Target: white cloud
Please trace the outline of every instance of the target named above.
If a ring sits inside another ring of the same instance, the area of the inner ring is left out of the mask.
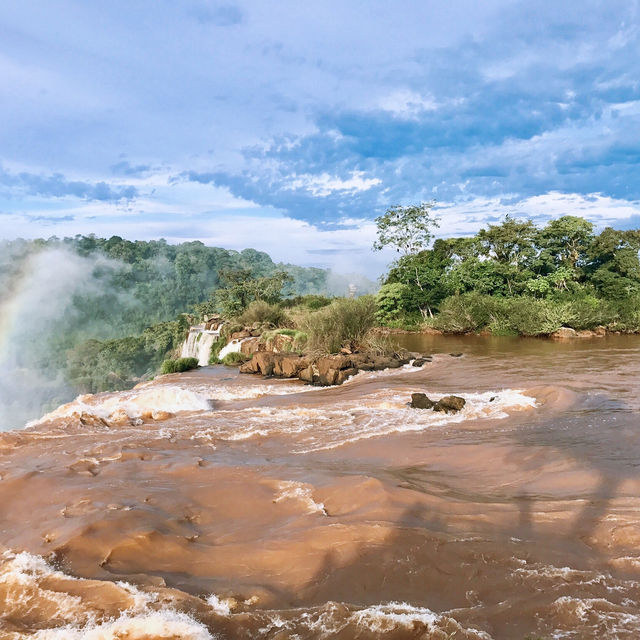
[[[419,116],[422,112],[436,110],[439,106],[433,96],[429,95],[422,95],[416,92],[406,89],[401,89],[386,95],[379,99],[376,106],[397,116],[406,118]]]
[[[567,215],[584,217],[594,223],[598,229],[607,226],[618,226],[634,215],[640,215],[640,202],[617,199],[595,193],[586,195],[571,193],[550,192],[510,203],[508,196],[489,198],[476,198],[463,202],[439,203],[435,211],[442,221],[438,236],[471,235],[491,219],[497,217],[501,218],[508,214],[522,218],[532,218],[541,222]]]
[[[327,173],[323,173],[318,175],[304,174],[294,174],[294,176],[288,183],[284,189],[293,191],[299,189],[303,189],[317,197],[325,197],[330,195],[335,192],[341,192],[345,194],[353,194],[368,190],[382,182],[377,178],[365,178],[364,172],[360,171],[355,171],[351,173],[351,177],[345,180]]]

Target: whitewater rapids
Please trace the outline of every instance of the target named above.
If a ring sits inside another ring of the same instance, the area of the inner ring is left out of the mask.
[[[561,638],[636,638],[640,633],[640,528],[637,517],[640,498],[637,386],[640,349],[631,341],[606,338],[585,357],[584,345],[549,349],[541,341],[440,341],[420,347],[437,353],[429,365],[358,375],[340,387],[320,389],[289,380],[264,380],[219,366],[164,376],[129,391],[82,396],[21,430],[0,434],[0,638],[119,640],[239,638],[432,638],[507,639],[534,636]],[[415,390],[436,398],[454,393],[467,399],[458,415],[412,409],[406,405]],[[447,352],[462,350],[466,356],[452,359]]]

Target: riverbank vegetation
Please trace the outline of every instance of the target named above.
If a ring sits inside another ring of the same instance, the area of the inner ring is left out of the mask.
[[[332,353],[344,349],[367,348],[384,351],[373,326],[461,333],[485,331],[495,335],[547,336],[561,327],[629,332],[640,332],[640,231],[606,228],[598,233],[587,219],[566,215],[542,225],[509,216],[469,237],[432,238],[439,221],[433,214],[433,202],[407,207],[393,207],[377,219],[379,233],[374,248],[394,247],[399,255],[381,281],[377,294],[356,298],[332,297],[338,288],[345,295],[349,280],[338,280],[326,270],[274,263],[267,254],[250,249],[239,252],[207,247],[198,241],[169,246],[165,241],[131,242],[118,237],[103,239],[92,236],[2,243],[0,255],[0,293],[16,312],[11,323],[15,333],[5,342],[13,351],[4,358],[15,362],[20,371],[35,371],[47,377],[49,401],[58,404],[77,393],[124,389],[161,371],[164,361],[176,359],[189,327],[217,314],[224,322],[222,337],[212,348],[210,363],[217,363],[220,349],[235,332],[258,331],[267,342],[298,352]],[[61,295],[35,307],[28,300],[46,299],[46,292],[31,295],[31,288],[42,288],[52,270],[73,280]]]
[[[521,220],[508,216],[498,224],[490,225],[471,237],[437,239],[430,248],[415,242],[410,247],[395,245],[402,254],[392,265],[377,295],[378,321],[385,326],[412,329],[431,327],[447,332],[463,333],[484,330],[500,335],[547,335],[564,326],[579,330],[603,326],[612,331],[640,332],[640,231],[605,229],[597,235],[591,222],[577,216],[564,216],[539,227],[530,220]],[[416,221],[395,216],[396,226],[411,225]],[[432,203],[425,206],[427,231]]]

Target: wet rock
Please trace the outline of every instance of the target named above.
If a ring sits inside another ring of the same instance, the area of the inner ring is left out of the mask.
[[[423,358],[415,358],[411,364],[415,367],[421,367],[429,361]]]
[[[465,406],[466,402],[464,398],[452,395],[450,396],[444,396],[433,405],[433,410],[435,411],[449,413],[455,413],[461,410]]]
[[[335,384],[339,385],[343,384],[346,380],[355,375],[359,372],[359,369],[353,367],[351,368],[345,369],[338,371],[335,380]]]
[[[314,375],[313,366],[309,365],[298,372],[298,378],[303,381],[309,383],[313,383],[314,379]]]
[[[382,356],[374,356],[370,359],[374,370],[383,370],[389,368],[399,368],[403,364],[397,359],[392,357]]]
[[[452,357],[462,357],[463,355],[463,353],[461,352],[455,352],[448,354]]]
[[[279,354],[275,357],[273,375],[285,378],[294,378],[299,377],[299,373],[306,368],[310,365],[308,358],[303,357],[296,354],[289,355]]]
[[[323,386],[329,386],[338,384],[339,371],[352,368],[354,364],[350,356],[342,355],[333,355],[319,358],[315,363],[318,371],[318,383]]]
[[[240,330],[242,331],[235,332],[231,334],[230,338],[231,340],[238,339],[248,338],[252,336],[251,335],[250,331],[246,330]]]
[[[550,337],[555,339],[559,339],[576,338],[576,332],[573,328],[567,327],[561,327],[556,331],[551,334]]]
[[[275,353],[264,351],[259,351],[253,354],[252,361],[254,365],[255,372],[263,375],[264,376],[271,376],[274,374],[275,362]]]
[[[254,360],[252,359],[240,365],[239,369],[239,373],[244,374],[254,374],[258,373],[255,364]]]
[[[410,406],[413,408],[422,409],[432,409],[435,403],[431,400],[423,393],[412,393],[411,398]]]
[[[242,342],[240,346],[240,352],[245,355],[251,355],[256,352],[259,348],[260,344],[260,340],[257,336]]]

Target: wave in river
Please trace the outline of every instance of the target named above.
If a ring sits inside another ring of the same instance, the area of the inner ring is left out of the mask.
[[[287,610],[248,610],[252,602],[239,603],[212,595],[197,602],[200,617],[206,619],[206,624],[179,609],[178,598],[173,606],[156,592],[144,592],[132,585],[121,581],[115,583],[71,577],[51,567],[40,557],[24,552],[15,554],[7,551],[0,556],[0,629],[6,639],[63,640],[211,640],[218,638],[217,628],[249,631],[254,638],[295,637],[302,632],[306,638],[403,636],[406,632],[429,633],[429,637],[448,637],[442,633],[458,632],[457,637],[475,640],[485,640],[491,637],[486,633],[464,628],[451,618],[422,607],[396,602],[364,607],[332,602],[319,607]]]
[[[273,407],[253,407],[242,410],[224,410],[216,413],[216,421],[207,421],[207,426],[197,431],[193,437],[206,439],[241,440],[260,436],[295,435],[293,452],[302,453],[334,448],[351,442],[397,432],[419,431],[430,428],[456,424],[479,419],[504,419],[512,412],[530,409],[536,406],[536,399],[522,391],[510,389],[480,393],[461,393],[467,403],[460,412],[453,414],[409,408],[407,404],[412,388],[402,392],[384,389],[360,396],[352,401],[334,403],[328,408],[315,406]],[[436,399],[443,394],[430,394]]]

